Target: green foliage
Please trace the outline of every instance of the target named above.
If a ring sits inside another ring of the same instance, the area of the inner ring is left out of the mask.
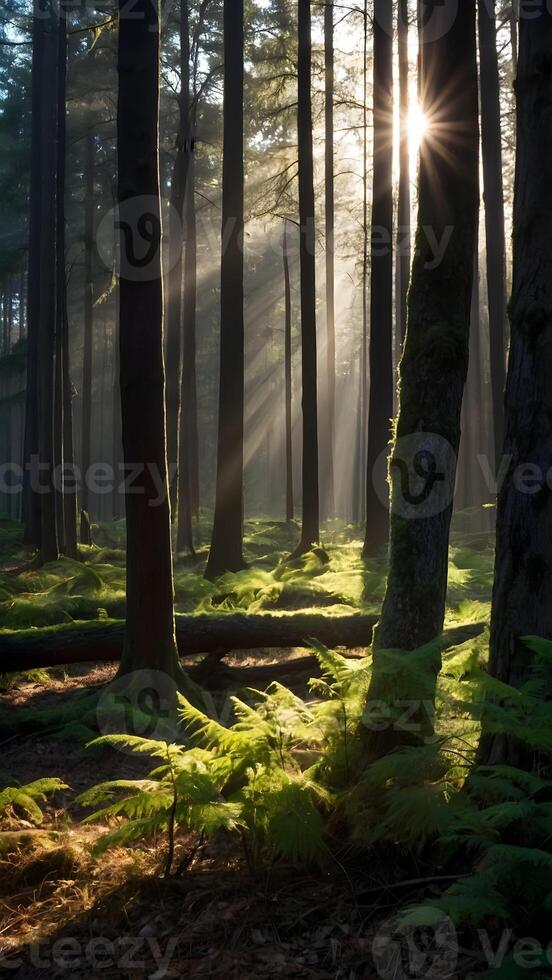
[[[44,815],[38,803],[46,801],[49,795],[69,787],[58,778],[42,778],[20,787],[7,787],[0,791],[0,820],[6,817],[9,811],[37,825],[41,825]]]

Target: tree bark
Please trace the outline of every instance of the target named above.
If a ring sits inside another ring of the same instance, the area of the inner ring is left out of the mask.
[[[141,472],[125,495],[127,539],[127,612],[124,650],[120,669],[123,674],[150,667],[167,673],[184,686],[186,681],[178,660],[174,627],[172,558],[166,451],[165,409],[165,378],[163,358],[163,299],[161,260],[161,229],[158,128],[159,118],[159,25],[157,1],[136,0],[134,17],[125,16],[126,3],[120,0],[118,64],[119,94],[117,115],[119,216],[122,229],[130,223],[130,233],[121,238],[121,267],[119,281],[120,323],[120,377],[124,463],[129,468],[140,464]],[[137,199],[145,201],[151,232],[150,264],[141,277],[136,269],[132,238],[136,228],[129,222]],[[162,489],[160,495],[151,476],[154,467]]]
[[[303,428],[302,471],[302,530],[300,542],[293,556],[305,554],[320,537],[318,441],[317,362],[315,258],[315,218],[311,76],[312,53],[310,0],[299,0],[298,7],[298,130],[300,261],[301,328],[302,354],[302,406]]]
[[[193,536],[193,516],[197,515],[199,504],[197,394],[196,373],[196,317],[197,295],[197,228],[195,204],[195,162],[192,150],[188,173],[186,196],[186,246],[184,266],[183,352],[179,455],[179,490],[177,548],[195,554]],[[189,132],[193,147],[193,126]]]
[[[416,649],[442,632],[447,584],[449,536],[463,389],[468,367],[470,313],[478,206],[478,115],[475,25],[475,0],[463,0],[452,25],[447,24],[447,10],[434,0],[424,6],[436,39],[427,39],[421,24],[421,90],[425,95],[423,108],[430,122],[420,153],[418,231],[409,300],[408,328],[400,374],[400,399],[397,435],[390,462],[391,486],[391,529],[389,578],[380,621],[375,638],[376,649]],[[436,264],[423,229],[432,227],[439,241],[449,241],[440,262]],[[439,18],[443,18],[443,29],[438,31]]]
[[[552,209],[552,12],[546,6],[520,21],[518,75],[516,83],[517,105],[517,143],[514,212],[512,299],[510,305],[511,340],[505,404],[506,416],[505,456],[512,460],[498,498],[496,556],[491,625],[490,674],[517,688],[528,678],[532,658],[521,637],[532,634],[552,639],[552,535],[551,530],[552,500],[549,483],[552,426],[549,405],[550,373],[552,369],[552,251],[550,242]],[[483,739],[482,757],[491,763],[525,764],[520,745],[499,735]]]
[[[393,254],[392,244],[393,224],[393,191],[392,176],[393,154],[393,42],[392,5],[386,0],[374,0],[374,67],[373,71],[374,129],[371,264],[370,342],[370,387],[368,421],[368,445],[366,469],[366,524],[363,557],[375,555],[388,542],[389,522],[387,502],[377,493],[374,481],[374,468],[390,442],[393,411]]]
[[[29,467],[32,460],[38,459],[38,343],[40,300],[40,245],[42,178],[42,89],[44,34],[44,20],[42,16],[41,0],[34,0],[32,72],[32,110],[31,175],[29,221],[28,276],[27,295],[27,368],[24,445],[24,460],[25,466],[23,498],[24,542],[39,549],[41,536],[40,524],[41,518],[40,495],[33,489]]]
[[[334,456],[335,430],[335,392],[336,388],[335,365],[336,348],[335,333],[335,234],[334,145],[334,6],[332,0],[326,0],[324,11],[325,92],[325,224],[326,320],[327,426],[326,443],[327,459],[324,494],[326,516],[335,517]]]
[[[292,359],[291,330],[292,326],[291,295],[287,229],[287,223],[284,219],[284,230],[282,252],[283,256],[285,317],[284,332],[284,387],[285,409],[285,462],[286,484],[286,521],[291,522],[294,518],[293,461],[292,424]]]
[[[411,252],[410,238],[411,232],[410,158],[409,149],[409,58],[408,47],[409,23],[408,0],[399,0],[397,17],[400,114],[399,178],[397,219],[398,225],[396,267],[396,337],[399,361],[406,332],[407,318],[407,298],[410,274]]]
[[[179,470],[179,433],[181,408],[182,366],[182,287],[183,265],[182,257],[183,247],[182,226],[191,153],[190,112],[190,52],[188,0],[180,0],[180,72],[179,121],[176,145],[176,152],[171,181],[171,211],[169,233],[169,263],[167,317],[167,449],[172,521],[177,519]]]
[[[500,87],[496,40],[496,25],[494,7],[494,0],[478,0],[481,123],[483,176],[483,191],[485,211],[488,308],[489,314],[490,359],[495,457],[495,467],[498,474],[502,456],[504,433],[505,339],[506,317],[506,274],[503,182],[500,107]]]
[[[94,160],[95,153],[94,136],[89,132],[85,144],[84,178],[85,182],[84,193],[84,331],[83,347],[82,402],[81,463],[82,474],[81,491],[81,508],[88,513],[90,509],[90,500],[87,475],[91,462],[92,391],[93,345],[93,282],[92,259],[94,228]]]
[[[72,547],[72,542],[67,543],[65,535],[69,519],[65,514],[65,509],[71,506],[66,496],[61,478],[65,461],[64,456],[64,419],[66,399],[64,390],[65,374],[65,361],[68,356],[65,340],[66,300],[65,237],[65,191],[66,169],[66,84],[67,62],[67,28],[66,11],[60,3],[58,26],[57,74],[57,177],[56,200],[56,313],[54,423],[55,463],[61,468],[55,490],[56,494],[56,517],[60,552],[67,554]],[[71,556],[76,557],[75,550]]]
[[[238,571],[244,567],[243,550],[243,444],[244,422],[244,312],[243,308],[244,228],[243,96],[244,46],[243,0],[224,0],[224,124],[221,282],[220,372],[216,494],[213,531],[206,576],[211,578],[228,571]]]
[[[58,543],[56,513],[56,498],[53,482],[54,458],[54,358],[56,319],[56,243],[57,135],[57,14],[50,0],[44,0],[42,11],[46,16],[43,35],[41,136],[42,140],[41,163],[42,186],[40,216],[40,271],[38,331],[38,453],[42,471],[41,516],[40,560],[45,563],[58,558]]]

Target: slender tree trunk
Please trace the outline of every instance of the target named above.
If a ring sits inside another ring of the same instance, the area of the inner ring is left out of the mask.
[[[368,280],[369,258],[368,205],[368,38],[368,4],[365,0],[363,15],[363,186],[363,244],[362,267],[362,331],[360,355],[359,387],[358,439],[357,465],[358,469],[357,486],[359,493],[356,510],[357,516],[357,523],[361,524],[365,518],[366,490],[367,413],[368,401]]]
[[[284,358],[285,436],[286,482],[286,521],[291,522],[294,518],[293,463],[292,422],[292,361],[291,330],[292,326],[291,295],[287,227],[287,221],[284,220],[283,251],[284,290],[285,322],[284,329]]]
[[[335,369],[336,344],[335,339],[335,266],[334,249],[335,213],[334,170],[334,33],[333,22],[334,8],[332,0],[326,0],[324,12],[325,62],[325,228],[326,250],[325,256],[326,282],[326,350],[327,384],[327,470],[325,474],[325,508],[327,516],[335,517],[334,456],[335,430],[335,390],[336,386]]]
[[[179,488],[177,549],[194,554],[193,529],[193,515],[197,515],[199,494],[198,479],[198,432],[196,376],[196,317],[197,295],[197,234],[195,200],[195,162],[192,154],[189,166],[186,196],[186,247],[184,269],[183,350],[183,355],[179,455],[179,469],[180,473]]]
[[[468,366],[470,316],[478,206],[478,115],[475,34],[475,0],[463,0],[452,25],[447,24],[447,11],[435,0],[425,6],[435,40],[425,39],[423,24],[421,30],[421,54],[423,106],[431,124],[421,146],[417,245],[409,297],[408,328],[400,375],[400,404],[396,438],[391,457],[391,537],[389,577],[375,648],[412,650],[424,644],[442,632],[447,582],[449,535],[457,452],[459,444],[462,395]],[[449,241],[440,263],[431,262],[431,251],[423,230],[430,225],[439,240]],[[438,30],[439,18],[443,18],[443,30]],[[446,87],[448,99],[441,98]]]
[[[521,640],[528,634],[552,639],[552,538],[551,534],[552,500],[549,483],[552,425],[549,407],[550,376],[552,369],[552,259],[551,236],[552,193],[551,91],[552,85],[552,14],[546,4],[520,22],[517,92],[517,149],[514,206],[513,263],[513,284],[510,311],[511,340],[505,404],[506,416],[504,454],[512,460],[498,498],[496,559],[492,610],[489,670],[492,676],[517,688],[528,678],[532,656]],[[483,739],[482,758],[490,763],[526,764],[521,746],[497,734]]]
[[[188,0],[181,0],[180,11],[180,72],[179,123],[176,152],[171,184],[171,215],[169,233],[169,264],[167,318],[167,448],[172,519],[176,520],[178,503],[179,457],[178,451],[181,404],[182,338],[182,281],[183,271],[182,252],[183,248],[182,225],[191,152],[190,115],[190,54]]]
[[[393,152],[393,42],[392,7],[387,0],[375,0],[374,13],[374,140],[372,218],[370,334],[370,389],[368,423],[368,442],[366,484],[366,527],[363,553],[364,557],[376,554],[387,543],[389,527],[388,506],[375,489],[374,469],[377,462],[385,452],[391,438],[391,421],[393,413],[393,265],[392,237],[393,233],[393,195],[392,174]]]
[[[410,242],[411,230],[410,164],[409,145],[409,61],[408,46],[409,24],[408,0],[398,0],[398,58],[399,76],[400,124],[399,177],[397,222],[398,220],[398,250],[396,258],[396,334],[399,360],[406,332],[407,318],[407,297],[410,274],[411,250]]]
[[[18,339],[19,341],[23,339],[25,332],[25,274],[23,271],[20,276],[19,289],[19,301],[18,324]]]
[[[86,140],[84,171],[85,186],[84,219],[84,326],[81,413],[81,461],[82,473],[81,508],[88,513],[90,509],[90,500],[87,475],[91,462],[92,391],[93,347],[93,270],[92,265],[94,226],[94,163],[95,151],[93,134],[89,134]],[[90,542],[82,541],[84,545]]]
[[[54,358],[56,323],[56,263],[57,259],[56,210],[57,168],[57,112],[58,18],[53,3],[45,2],[41,10],[48,15],[44,23],[41,91],[43,103],[41,114],[42,160],[42,187],[40,217],[40,270],[38,336],[38,453],[43,474],[42,482],[45,490],[41,495],[41,527],[40,558],[42,562],[55,561],[58,556],[58,541],[56,521],[56,496],[53,483],[54,459]]]
[[[238,571],[244,567],[243,550],[243,472],[244,350],[243,275],[244,209],[243,116],[243,61],[244,43],[243,0],[224,0],[224,111],[221,295],[221,327],[219,405],[216,492],[213,532],[206,573],[207,577],[214,577],[226,571]]]
[[[41,518],[40,495],[33,489],[30,468],[31,462],[38,459],[38,343],[40,300],[40,239],[42,183],[42,89],[44,34],[44,19],[42,15],[41,0],[34,0],[32,74],[32,125],[31,172],[27,298],[27,367],[24,444],[24,462],[25,466],[23,500],[24,536],[25,543],[39,548],[41,537],[40,524]]]
[[[496,39],[496,25],[493,0],[479,0],[479,46],[483,179],[485,214],[491,381],[493,409],[493,425],[496,473],[498,473],[502,456],[504,429],[505,342],[505,334],[507,314],[506,293],[506,262],[500,107],[500,89]]]
[[[67,543],[65,534],[71,519],[70,514],[66,516],[65,509],[71,509],[71,500],[67,498],[61,476],[65,462],[64,451],[65,425],[64,417],[66,398],[64,387],[65,377],[65,359],[68,355],[66,340],[64,336],[67,310],[65,257],[65,190],[66,168],[66,84],[67,62],[67,22],[65,8],[60,4],[58,34],[57,121],[58,130],[57,147],[56,247],[56,338],[55,361],[55,404],[54,423],[55,461],[60,470],[60,475],[56,484],[56,509],[59,546],[60,551],[67,554],[73,545],[72,539]],[[76,556],[74,550],[71,558]]]
[[[301,329],[302,351],[302,404],[303,426],[302,493],[302,530],[300,542],[293,555],[298,556],[308,551],[319,539],[319,483],[318,458],[316,293],[315,276],[315,218],[311,76],[312,51],[311,32],[311,0],[299,0],[298,9],[298,149],[299,173],[300,262]]]
[[[125,644],[120,670],[123,674],[150,667],[165,672],[180,683],[185,680],[178,658],[175,638],[169,493],[167,471],[165,415],[165,378],[163,358],[163,295],[161,261],[161,228],[158,127],[159,119],[159,26],[157,1],[136,0],[134,17],[125,16],[126,0],[120,0],[118,65],[119,91],[117,122],[118,150],[118,193],[121,227],[131,231],[121,239],[121,269],[119,283],[120,319],[120,376],[124,462],[129,468],[141,463],[141,473],[125,496],[127,536],[127,610]],[[154,231],[147,276],[137,276],[132,245],[132,201],[140,197],[147,197],[151,226]],[[161,496],[152,475],[152,466],[162,487]]]
[[[121,482],[121,473],[120,466],[122,458],[121,407],[120,378],[120,343],[119,320],[119,304],[117,296],[113,337],[113,378],[112,401],[112,463],[115,476],[114,487],[112,498],[112,513],[115,520],[119,519],[124,511],[124,504],[120,488]]]

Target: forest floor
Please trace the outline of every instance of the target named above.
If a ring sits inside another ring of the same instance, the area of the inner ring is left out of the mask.
[[[91,846],[106,827],[81,823],[85,813],[73,802],[78,793],[103,780],[144,777],[152,763],[112,749],[88,750],[85,743],[96,734],[85,710],[87,696],[99,691],[114,677],[116,665],[91,663],[0,677],[0,789],[55,776],[68,785],[41,806],[44,817],[38,828],[11,810],[4,814],[0,829],[20,836],[14,844],[0,847],[0,964],[20,978],[148,977],[157,980],[170,976],[248,978],[279,976],[305,978],[377,978],[373,951],[388,919],[404,901],[437,893],[439,888],[421,854],[415,866],[390,868],[388,861],[360,865],[354,851],[346,849],[307,871],[284,865],[253,874],[238,843],[221,831],[208,845],[188,834],[177,836],[173,876],[163,877],[166,839],[111,851],[99,860],[92,857]],[[203,579],[204,548],[194,562],[180,558],[175,569],[177,610],[187,612],[311,609],[329,615],[351,611],[377,611],[385,582],[385,563],[381,558],[365,565],[360,558],[361,543],[355,528],[331,527],[323,540],[329,556],[312,554],[300,563],[281,564],[294,530],[267,520],[248,522],[246,543],[250,569],[212,584]],[[5,522],[0,534],[0,618],[3,632],[99,618],[118,618],[125,593],[121,526],[108,525],[96,528],[96,543],[77,564],[66,559],[40,570],[8,571],[28,557],[18,544],[19,529]],[[460,524],[453,533],[447,624],[487,621],[492,565],[492,541],[487,530],[468,533]],[[305,652],[297,650],[252,650],[225,659],[230,666],[280,664]],[[304,695],[309,675],[287,677],[280,667],[278,680]],[[73,709],[82,702],[82,719]]]

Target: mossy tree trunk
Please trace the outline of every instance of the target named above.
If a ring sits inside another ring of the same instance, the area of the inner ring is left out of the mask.
[[[306,553],[320,538],[318,436],[317,361],[315,260],[315,217],[311,75],[312,55],[310,0],[299,0],[298,9],[298,155],[299,177],[300,257],[300,272],[303,440],[302,455],[302,529],[300,541],[294,553],[294,557]]]
[[[221,332],[216,492],[214,522],[206,575],[211,578],[228,571],[238,571],[244,567],[243,550],[243,445],[244,423],[244,304],[243,285],[244,263],[244,208],[243,107],[244,43],[243,0],[224,0],[224,107],[221,287]]]
[[[550,381],[552,365],[552,14],[545,4],[529,18],[521,18],[517,82],[517,150],[514,205],[513,284],[510,311],[511,341],[505,403],[506,407],[504,455],[512,460],[498,498],[495,576],[491,622],[490,674],[517,688],[528,678],[532,656],[520,639],[531,634],[552,639],[552,495],[550,485],[552,442],[552,418],[550,410]],[[525,764],[520,745],[499,735],[483,739],[481,757],[488,763]]]
[[[415,650],[439,635],[443,628],[447,579],[449,536],[463,389],[468,368],[469,332],[478,205],[478,111],[475,20],[475,0],[463,0],[452,24],[447,23],[448,8],[433,0],[424,7],[432,33],[426,37],[425,23],[420,24],[422,90],[429,127],[421,147],[417,238],[409,300],[408,326],[400,373],[400,395],[397,434],[390,463],[391,495],[390,567],[386,594],[374,641],[374,673],[367,701],[391,695],[388,677],[379,671],[380,651],[387,649]],[[449,239],[440,262],[436,262],[425,233],[430,226],[440,241]],[[387,730],[383,740],[387,748],[398,742],[398,732]]]

